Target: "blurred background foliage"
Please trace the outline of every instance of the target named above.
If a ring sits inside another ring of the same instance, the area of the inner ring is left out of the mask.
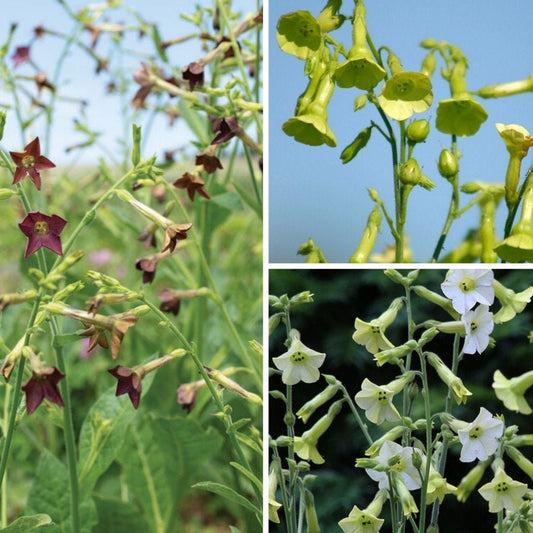
[[[314,294],[314,302],[298,307],[291,312],[291,325],[300,331],[302,341],[309,347],[327,354],[321,373],[335,375],[345,386],[353,399],[365,377],[377,384],[386,384],[398,375],[397,367],[389,365],[378,368],[365,348],[352,340],[355,317],[368,321],[379,316],[394,298],[404,294],[403,287],[393,282],[380,270],[293,269],[270,270],[269,293],[278,296],[285,293],[291,296],[307,289]],[[354,467],[356,458],[363,457],[367,445],[349,409],[345,406],[328,431],[319,439],[318,450],[326,460],[324,465],[311,465],[311,473],[317,475],[312,487],[322,532],[341,531],[337,521],[347,516],[355,503],[362,509],[371,501],[378,487],[363,471]],[[532,369],[532,348],[527,336],[533,328],[533,304],[508,323],[496,325],[492,336],[497,344],[480,355],[466,355],[459,366],[459,374],[468,389],[473,393],[466,405],[458,407],[454,402],[453,415],[468,422],[474,419],[482,405],[494,414],[504,414],[506,425],[517,424],[522,434],[531,432],[531,418],[508,411],[496,397],[491,387],[493,372],[499,368],[508,379]],[[488,513],[487,503],[475,490],[463,505],[452,496],[446,496],[440,512],[439,530],[461,533],[492,530],[496,515]],[[496,278],[507,287],[519,292],[533,284],[533,270],[498,269],[493,271]],[[447,321],[451,319],[441,308],[413,294],[413,319],[417,324],[427,319]],[[445,476],[455,486],[475,463],[460,463],[459,458],[460,446],[455,446],[449,454]],[[300,383],[293,387],[293,412],[327,386],[323,377],[315,384]],[[274,438],[285,433],[284,404],[271,398],[269,402],[269,433]],[[439,334],[425,349],[437,353],[449,367],[452,361],[452,335]],[[433,413],[443,409],[447,390],[430,366],[430,390]],[[447,271],[442,269],[426,269],[420,271],[417,282],[438,293]],[[406,340],[406,312],[404,306],[393,323],[387,330],[387,337],[397,346]],[[285,329],[281,324],[270,337],[270,357],[284,353]],[[300,435],[328,410],[326,405],[313,415],[306,426],[297,418],[295,433]],[[362,415],[374,439],[394,425],[388,421],[377,427]],[[527,483],[528,478],[507,459],[506,470],[511,477]],[[412,419],[424,418],[421,396],[415,402]],[[269,389],[285,390],[279,375],[272,375]],[[271,531],[278,533],[285,531],[281,512],[281,525],[271,524]],[[493,475],[488,470],[479,486],[489,481]],[[525,395],[529,402],[533,402],[533,389]],[[494,313],[500,306],[496,299],[491,309]],[[417,358],[413,356],[413,366],[417,369]],[[385,505],[382,516],[387,516],[388,510]],[[409,270],[399,270],[404,276]],[[531,452],[521,450],[531,458]],[[415,435],[424,440],[422,433]],[[385,523],[384,531],[390,531]]]

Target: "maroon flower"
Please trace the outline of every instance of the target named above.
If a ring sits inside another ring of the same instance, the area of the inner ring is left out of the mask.
[[[188,414],[191,412],[194,407],[196,400],[198,392],[200,389],[206,386],[205,380],[200,380],[194,382],[182,384],[177,388],[177,401]]]
[[[187,231],[192,227],[192,223],[186,223],[182,224],[172,224],[166,227],[165,231],[162,245],[161,252],[162,253],[168,250],[170,253],[174,252],[178,240],[183,240],[187,238]]]
[[[144,243],[144,245],[147,250],[151,247],[156,247],[157,243],[156,244],[156,239],[154,231],[155,231],[155,226],[151,227],[145,229],[140,232],[138,236],[137,240]]]
[[[233,47],[231,46],[225,51],[223,59],[227,59],[233,57],[235,57],[235,53]],[[223,43],[227,42],[231,42],[231,41],[230,37],[224,36],[222,38],[218,40],[217,45],[218,46]],[[241,46],[239,42],[237,40],[237,45],[239,49],[240,50],[241,50]]]
[[[160,306],[160,310],[164,312],[170,312],[177,316],[179,312],[181,304],[181,299],[180,295],[175,294],[179,291],[174,291],[168,288],[164,288],[158,293],[158,297],[161,303]]]
[[[138,370],[129,368],[119,365],[107,371],[118,379],[116,394],[117,397],[124,394],[128,394],[134,408],[137,409],[139,404],[142,390],[142,377]]]
[[[203,87],[204,81],[204,65],[198,62],[193,62],[183,68],[182,73],[183,78],[189,82],[189,87],[192,92],[197,84]]]
[[[16,166],[13,184],[20,182],[28,174],[38,190],[41,190],[41,178],[39,172],[40,170],[54,168],[55,164],[40,153],[40,145],[39,138],[37,137],[25,147],[24,152],[10,152],[11,157]]]
[[[220,144],[228,141],[235,136],[240,134],[242,132],[242,128],[239,125],[235,116],[226,117],[218,118],[214,119],[212,123],[212,132],[218,132],[217,136],[211,141],[211,145]]]
[[[218,169],[224,169],[219,159],[215,154],[215,145],[210,145],[204,152],[197,154],[195,161],[195,165],[202,165],[207,173],[214,173]]]
[[[135,263],[136,269],[143,271],[142,282],[145,283],[150,283],[154,280],[158,261],[158,254],[154,254],[149,256],[137,259]]]
[[[37,88],[39,93],[41,92],[43,88],[48,88],[51,92],[55,92],[55,88],[50,82],[47,77],[47,74],[44,72],[40,72],[35,76],[35,80],[37,85]]]
[[[140,85],[140,87],[134,96],[132,102],[135,109],[141,109],[144,105],[145,100],[152,90],[154,82],[153,80],[154,76],[150,67],[146,62],[141,62],[141,67],[133,75],[134,80]]]
[[[181,189],[186,189],[189,197],[193,202],[195,193],[197,193],[204,198],[209,199],[210,197],[205,187],[205,183],[203,179],[197,174],[192,174],[185,172],[182,177],[176,180],[173,184],[176,188]]]
[[[21,386],[26,395],[26,406],[27,414],[31,415],[37,408],[45,398],[61,407],[64,405],[59,391],[57,385],[59,381],[65,377],[58,369],[54,367],[37,369],[32,370],[32,377]]]
[[[59,255],[63,255],[61,241],[59,236],[64,227],[67,223],[67,221],[56,215],[49,216],[39,212],[33,212],[28,214],[25,218],[19,225],[20,230],[28,237],[28,241],[24,257],[26,258],[43,246],[49,249]]]
[[[12,57],[14,64],[14,68],[18,67],[22,63],[30,61],[30,57],[29,53],[30,49],[30,46],[20,46],[16,48],[15,52]]]

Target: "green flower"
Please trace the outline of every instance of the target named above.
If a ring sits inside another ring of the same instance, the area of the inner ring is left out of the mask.
[[[533,412],[530,406],[524,396],[525,392],[533,385],[533,370],[525,373],[520,376],[508,379],[498,370],[496,370],[493,377],[494,380],[492,386],[498,399],[503,402],[507,409],[525,414],[530,414]]]
[[[349,52],[347,60],[337,67],[335,74],[335,79],[338,86],[344,88],[356,87],[362,90],[369,91],[373,89],[386,75],[386,71],[374,60],[371,52],[366,45],[366,37],[365,8],[362,2],[358,1],[356,5],[354,17],[353,32],[353,45]]]
[[[284,52],[294,55],[301,59],[307,59],[315,53],[319,48],[322,42],[322,33],[318,20],[308,11],[303,10],[285,14],[278,20],[276,37],[279,45]]]
[[[523,501],[523,497],[527,489],[527,485],[516,481],[506,474],[502,468],[498,468],[492,481],[482,486],[478,490],[482,497],[489,502],[489,512],[498,512],[504,509],[515,511],[519,508]]]
[[[448,386],[451,391],[455,401],[459,405],[462,403],[466,403],[468,397],[472,394],[464,385],[461,379],[452,372],[436,354],[432,353],[428,353],[427,358],[428,362],[434,367],[442,381]]]
[[[389,52],[388,63],[392,73],[392,77],[387,80],[378,99],[380,105],[384,112],[390,117],[395,120],[401,121],[410,118],[414,112],[420,113],[426,111],[430,107],[433,100],[432,85],[428,76],[419,72],[410,72],[404,71],[397,56]]]
[[[386,490],[379,490],[374,499],[364,510],[360,510],[355,504],[348,516],[340,521],[339,524],[344,533],[375,533],[380,530],[385,520],[376,517],[381,513],[382,507],[388,496]]]
[[[506,322],[514,318],[517,313],[521,313],[530,302],[533,295],[533,287],[530,287],[519,293],[515,293],[512,289],[505,288],[499,281],[495,280],[493,282],[496,297],[500,302],[502,306],[494,316],[494,322],[498,324]]]

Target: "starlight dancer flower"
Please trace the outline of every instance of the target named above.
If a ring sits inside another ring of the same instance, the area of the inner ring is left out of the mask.
[[[496,452],[499,444],[499,439],[503,436],[504,425],[502,421],[497,419],[485,408],[481,407],[478,415],[470,424],[457,420],[452,421],[450,425],[457,433],[462,446],[460,457],[461,462],[471,462],[477,459],[484,461],[490,456]]]
[[[333,383],[335,384],[330,384],[321,392],[316,396],[307,402],[297,411],[296,416],[300,418],[306,424],[308,420],[317,409],[333,398],[340,389],[340,385],[337,383]]]
[[[519,293],[515,293],[512,289],[505,288],[499,281],[494,280],[493,285],[496,297],[498,299],[502,306],[494,316],[494,322],[498,324],[506,322],[514,318],[517,313],[523,312],[528,303],[530,303],[533,292],[533,287],[530,287]]]
[[[488,310],[488,306],[484,305],[479,305],[475,310],[469,311],[463,315],[462,320],[465,327],[465,340],[463,352],[467,354],[472,354],[477,352],[480,354],[489,346],[490,334],[493,330],[494,326],[493,315]]]
[[[452,304],[455,310],[463,315],[468,311],[473,308],[476,303],[487,305],[493,304],[495,291],[493,286],[494,276],[492,270],[488,269],[456,269],[448,271],[445,281],[441,285],[441,289],[445,296],[452,300]]]
[[[385,520],[378,517],[388,496],[386,490],[379,490],[376,494],[373,500],[365,509],[361,510],[355,505],[353,507],[348,516],[340,521],[339,524],[344,533],[377,533],[381,528]]]
[[[464,385],[461,379],[453,373],[437,355],[433,353],[427,353],[427,360],[436,371],[441,379],[449,388],[457,404],[466,403],[468,396],[473,395]]]
[[[394,348],[394,345],[389,341],[385,335],[385,330],[395,319],[403,303],[403,298],[400,297],[395,299],[384,313],[377,318],[369,322],[365,322],[357,317],[355,321],[355,331],[352,337],[355,342],[364,346],[371,354],[375,354],[382,350]]]
[[[413,380],[415,376],[415,372],[406,372],[404,375],[386,385],[380,386],[376,385],[366,378],[363,381],[361,389],[355,396],[355,401],[360,408],[365,410],[365,414],[368,420],[378,425],[386,420],[391,421],[396,421],[401,419],[400,414],[392,402],[394,396],[403,390],[404,387]]]
[[[496,370],[493,377],[494,380],[492,385],[496,395],[504,404],[507,409],[527,415],[533,412],[524,395],[527,390],[533,385],[533,370],[525,373],[520,376],[508,379],[504,376],[500,370]]]
[[[502,467],[498,467],[492,481],[479,488],[478,491],[485,500],[489,502],[489,512],[495,513],[505,509],[512,511],[516,511],[523,502],[523,497],[528,489],[527,484],[516,481],[506,474]]]
[[[33,182],[39,191],[41,189],[41,177],[39,173],[40,170],[54,168],[56,165],[45,156],[41,155],[39,137],[37,137],[25,146],[24,152],[9,152],[12,159],[16,166],[14,177],[13,184],[19,183],[28,174]]]
[[[288,385],[293,385],[301,381],[308,383],[316,382],[319,378],[320,374],[318,369],[324,362],[326,354],[318,352],[307,347],[300,340],[300,335],[298,331],[294,329],[290,333],[291,340],[289,350],[280,356],[273,358],[273,362],[277,368],[283,372],[282,377],[282,382]]]
[[[26,395],[26,409],[28,416],[34,412],[45,398],[63,408],[64,404],[57,386],[58,382],[66,376],[55,367],[45,367],[41,360],[35,354],[31,353],[29,357],[32,369],[32,376],[21,386]]]
[[[59,255],[63,256],[61,241],[59,236],[67,222],[67,221],[57,215],[49,216],[39,212],[30,212],[19,225],[20,230],[28,237],[28,241],[25,252],[24,258],[26,258],[43,246],[49,249]]]

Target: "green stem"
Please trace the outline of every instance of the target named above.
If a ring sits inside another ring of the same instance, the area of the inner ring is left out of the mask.
[[[359,426],[368,444],[372,445],[374,441],[373,440],[368,431],[367,426],[362,419],[355,405],[343,384],[341,382],[337,381],[339,384],[344,397],[346,400]]]

